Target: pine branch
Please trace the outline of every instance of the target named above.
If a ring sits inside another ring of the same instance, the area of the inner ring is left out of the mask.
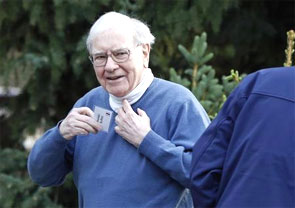
[[[292,55],[294,52],[294,44],[295,34],[294,30],[291,30],[287,32],[287,47],[285,51],[286,57],[286,62],[284,64],[285,67],[290,66],[292,66]]]
[[[192,78],[192,86],[191,90],[194,91],[194,90],[197,86],[197,78],[198,68],[198,64],[195,64],[193,69]]]

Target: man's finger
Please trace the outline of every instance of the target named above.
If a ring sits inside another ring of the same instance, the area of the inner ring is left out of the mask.
[[[125,100],[127,99],[123,100],[123,106],[122,107],[125,112],[125,113],[130,112],[134,112],[131,106],[127,100]]]
[[[74,135],[85,135],[89,134],[89,132],[83,128],[77,127],[75,127],[75,131]]]
[[[115,128],[114,128],[117,134],[118,133],[119,133],[121,129],[120,128],[119,126],[115,126]]]
[[[77,118],[78,121],[83,122],[87,124],[93,128],[97,131],[100,131],[101,129],[101,127],[97,121],[91,117],[86,115],[79,115]]]
[[[90,133],[97,133],[98,131],[98,129],[83,121],[78,121],[75,125],[74,123],[74,127],[77,128],[81,128]]]
[[[115,122],[119,122],[116,124],[121,125],[122,125],[122,122],[126,120],[126,112],[124,112],[124,111],[121,107],[118,111],[118,115],[115,117],[117,117],[117,121]]]
[[[94,117],[94,113],[90,108],[86,107],[79,107],[81,108],[77,108],[75,109],[77,113],[78,112],[80,114],[89,116],[93,118]]]
[[[118,115],[115,117],[115,122],[118,126],[120,122],[120,119]]]
[[[147,113],[146,115],[145,111],[141,110],[143,109],[137,108],[137,112],[139,116],[140,115],[142,117],[147,117]]]

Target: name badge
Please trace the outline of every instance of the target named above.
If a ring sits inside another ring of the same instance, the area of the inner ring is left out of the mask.
[[[95,105],[94,114],[94,118],[102,127],[102,131],[108,132],[111,119],[112,115],[112,111],[96,106]]]

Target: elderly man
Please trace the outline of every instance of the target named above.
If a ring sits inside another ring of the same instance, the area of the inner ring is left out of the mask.
[[[295,67],[282,67],[280,68],[264,69],[247,76],[229,97],[220,112],[197,142],[194,148],[191,172],[191,186],[195,207],[216,207],[235,208],[268,207],[281,208],[295,207],[295,130],[294,126],[295,120]]]
[[[184,191],[189,183],[189,170],[193,145],[209,123],[207,114],[190,91],[179,85],[154,77],[151,71],[148,67],[151,45],[154,41],[154,37],[147,26],[140,21],[115,12],[109,12],[98,19],[90,30],[87,42],[87,46],[96,76],[101,86],[92,90],[78,100],[66,118],[57,124],[57,126],[47,131],[36,143],[29,156],[28,167],[31,178],[42,186],[53,186],[62,184],[66,175],[72,170],[74,181],[78,191],[80,207],[171,207],[180,206]]]

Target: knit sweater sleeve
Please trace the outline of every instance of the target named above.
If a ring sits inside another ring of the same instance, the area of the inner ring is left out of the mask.
[[[208,125],[209,121],[207,114],[199,103],[194,99],[190,99],[190,100],[169,106],[167,123],[163,124],[162,128],[168,128],[169,138],[164,138],[152,130],[148,133],[139,147],[138,151],[147,157],[168,174],[175,180],[185,187],[189,187],[189,172],[192,155],[192,149],[195,143]]]
[[[30,176],[33,181],[41,186],[57,186],[62,184],[67,174],[72,171],[73,167],[73,161],[74,153],[75,149],[76,137],[70,140],[66,140],[60,133],[59,126],[62,121],[60,121],[56,126],[52,128],[47,131],[37,140],[32,149],[29,155],[27,165],[28,171]],[[77,101],[73,107],[74,108],[85,106],[85,96]]]
[[[63,138],[60,133],[57,124],[57,126],[47,131],[35,144],[29,156],[27,165],[28,167],[29,174],[33,181],[42,186],[54,186],[59,185],[63,183],[66,175],[71,171],[72,167],[72,161],[74,145],[74,140],[69,141]]]

